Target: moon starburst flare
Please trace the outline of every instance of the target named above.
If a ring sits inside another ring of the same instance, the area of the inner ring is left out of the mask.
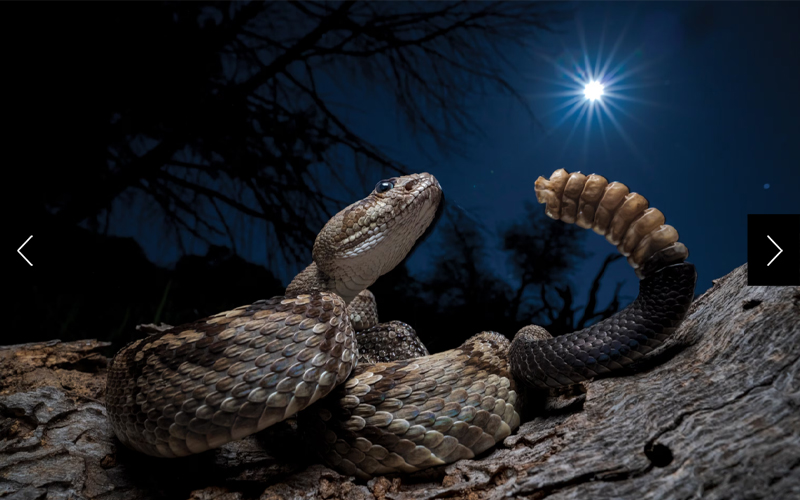
[[[597,81],[591,81],[586,84],[584,90],[584,94],[589,101],[594,101],[600,98],[604,93],[604,85]]]
[[[596,58],[591,61],[582,24],[578,22],[577,27],[581,48],[575,51],[564,48],[558,55],[538,54],[553,68],[555,78],[533,77],[558,89],[539,94],[535,97],[558,101],[548,111],[536,113],[540,119],[555,114],[560,115],[540,140],[547,139],[569,120],[572,124],[563,145],[562,155],[569,149],[569,145],[580,125],[584,125],[584,139],[583,143],[584,157],[588,157],[588,145],[592,128],[599,132],[606,152],[610,151],[605,124],[610,123],[631,152],[642,162],[649,163],[623,128],[619,115],[634,121],[640,121],[621,105],[628,102],[652,105],[656,104],[628,95],[624,95],[627,91],[649,86],[638,80],[637,75],[648,65],[636,60],[642,50],[632,50],[629,55],[618,58],[627,26],[622,29],[610,51],[604,54],[605,29],[592,53],[596,51]]]

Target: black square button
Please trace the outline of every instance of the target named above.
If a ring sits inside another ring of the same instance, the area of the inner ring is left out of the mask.
[[[753,286],[800,286],[800,214],[748,214],[747,237],[748,285]]]

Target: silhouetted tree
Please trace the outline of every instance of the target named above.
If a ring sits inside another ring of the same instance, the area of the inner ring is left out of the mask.
[[[523,320],[524,324],[537,323],[544,325],[555,335],[574,331],[614,314],[619,308],[619,293],[622,283],[617,283],[613,296],[609,304],[601,310],[597,310],[597,296],[603,276],[611,263],[623,257],[617,253],[609,254],[593,279],[593,283],[587,294],[587,301],[584,307],[574,307],[573,287],[568,283],[568,273],[579,261],[588,256],[583,246],[586,230],[575,225],[554,221],[546,216],[541,205],[526,203],[524,220],[513,224],[504,232],[503,247],[510,256],[510,261],[520,279],[510,305],[516,320]],[[578,318],[575,313],[583,311]]]
[[[523,220],[513,223],[503,234],[503,248],[509,255],[509,261],[520,280],[510,305],[516,320],[522,315],[536,317],[542,312],[553,313],[553,309],[542,304],[543,310],[530,311],[530,293],[532,288],[544,285],[551,285],[563,282],[568,272],[578,260],[586,256],[581,244],[584,229],[576,226],[560,223],[556,224],[550,223],[541,206],[526,201]]]
[[[502,247],[496,251],[505,253],[512,269],[511,277],[502,278],[489,264],[491,233],[462,210],[448,209],[437,229],[439,251],[431,267],[433,271],[418,277],[410,276],[405,265],[381,278],[372,288],[378,300],[380,316],[384,320],[398,319],[413,325],[430,350],[438,351],[456,346],[473,334],[485,330],[499,331],[510,338],[522,327],[529,324],[543,325],[554,335],[571,332],[614,314],[620,307],[619,294],[621,283],[617,284],[612,298],[604,308],[598,310],[598,292],[608,265],[622,257],[618,254],[609,254],[596,274],[584,305],[576,304],[572,286],[569,282],[569,272],[579,260],[587,256],[583,246],[586,230],[549,219],[540,205],[527,204],[522,218],[508,226],[502,233]]]
[[[89,153],[81,156],[81,169],[63,169],[45,178],[44,203],[66,223],[85,223],[101,232],[107,228],[110,211],[134,213],[150,231],[167,230],[170,238],[183,249],[193,240],[236,247],[251,238],[265,238],[270,263],[306,264],[316,231],[336,209],[364,195],[363,181],[370,185],[383,176],[404,172],[406,168],[355,130],[346,118],[349,110],[337,105],[337,88],[381,89],[393,96],[400,112],[412,129],[446,147],[478,128],[465,102],[489,90],[516,94],[504,76],[502,52],[507,43],[521,43],[562,17],[551,4],[447,2],[415,3],[389,2],[282,2],[216,3],[172,2],[71,9],[68,18],[59,18],[42,30],[64,31],[64,36],[47,48],[72,63],[69,73],[101,80],[98,91],[81,99],[72,119],[99,120],[96,134],[85,134]],[[123,200],[134,209],[125,209],[115,201]]]
[[[154,252],[153,240],[173,259],[224,244],[239,255],[243,245],[265,248],[268,268],[283,279],[307,263],[316,232],[332,213],[368,192],[375,179],[407,171],[405,167],[354,128],[348,109],[338,104],[343,88],[389,96],[412,131],[448,149],[479,129],[469,107],[470,100],[490,92],[517,95],[505,77],[504,50],[511,44],[525,43],[565,17],[552,3],[408,2],[249,2],[245,3],[150,2],[138,4],[55,4],[44,10],[15,5],[5,11],[15,25],[8,33],[16,42],[3,64],[32,96],[17,120],[30,140],[30,157],[18,168],[32,177],[15,185],[18,197],[31,204],[37,220],[24,226],[38,230],[30,251],[46,247],[36,269],[50,266],[38,283],[22,276],[24,291],[13,305],[42,321],[17,329],[28,338],[116,336],[134,324],[168,319],[171,306],[180,309],[178,290],[192,290],[144,263],[139,245],[109,256],[101,255],[102,239],[114,234],[144,234],[151,241],[146,250]],[[280,293],[270,279],[261,290],[242,301],[246,302]],[[53,314],[36,314],[34,304],[48,303]]]
[[[62,232],[59,237],[69,244],[91,250],[75,256],[71,263],[46,279],[25,284],[25,288],[14,290],[9,307],[12,325],[0,343],[7,344],[58,339],[69,340],[92,338],[113,341],[113,350],[141,336],[135,329],[137,324],[159,322],[177,325],[264,298],[281,294],[283,289],[281,282],[266,267],[247,262],[225,247],[211,246],[205,256],[187,255],[179,260],[174,269],[165,269],[150,262],[141,248],[133,239],[98,235],[80,227],[75,226]]]

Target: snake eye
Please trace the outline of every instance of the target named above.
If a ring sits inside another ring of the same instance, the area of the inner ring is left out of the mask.
[[[375,187],[375,191],[378,193],[384,193],[394,188],[394,184],[395,183],[390,180],[383,180],[378,183],[377,183]]]

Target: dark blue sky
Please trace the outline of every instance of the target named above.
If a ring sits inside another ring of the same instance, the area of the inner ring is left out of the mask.
[[[441,181],[450,207],[462,211],[485,233],[492,272],[515,285],[505,254],[496,248],[505,229],[524,215],[524,203],[535,202],[534,180],[559,168],[599,173],[645,195],[679,231],[699,272],[698,293],[747,260],[747,214],[800,213],[800,98],[796,90],[800,81],[800,3],[633,3],[574,3],[575,17],[535,40],[517,40],[503,49],[509,79],[535,114],[535,121],[518,99],[492,92],[466,103],[484,134],[468,135],[446,155],[429,138],[413,136],[389,91],[333,64],[328,82],[317,80],[319,90],[347,125],[413,171],[429,171]],[[7,142],[23,145],[24,154],[9,164],[11,193],[7,232],[20,244],[34,234],[26,250],[35,267],[15,256],[9,288],[24,291],[16,304],[19,332],[37,331],[38,338],[104,336],[152,318],[171,276],[140,264],[136,246],[68,230],[50,217],[46,204],[92,194],[93,182],[103,188],[107,163],[108,109],[127,109],[128,97],[167,112],[166,124],[197,99],[188,97],[170,108],[175,95],[203,96],[209,73],[199,70],[216,52],[182,54],[184,40],[162,8],[115,4],[101,11],[47,11],[48,15],[8,15],[31,24],[18,23],[19,49],[11,52],[9,102],[22,104],[13,120],[20,135]],[[99,216],[99,233],[135,237],[152,263],[169,266],[177,262],[182,252],[155,201],[130,188],[115,199],[109,217]],[[266,223],[229,209],[225,215],[239,255],[251,263],[266,265],[275,258],[274,237],[266,233]],[[584,66],[584,56],[592,67],[604,68],[608,94],[600,99],[615,117],[600,112],[589,124],[580,106],[572,116],[570,89],[580,91],[568,75]],[[575,267],[571,278],[577,289],[576,306],[584,305],[589,283],[606,255],[615,251],[604,239],[586,230],[589,258]],[[637,294],[637,279],[624,260],[611,265],[600,294],[602,307],[618,281],[624,281],[622,305]],[[341,176],[355,181],[351,193],[337,188],[326,194],[347,204],[367,194],[379,179],[363,179],[343,152]],[[433,234],[410,259],[411,272],[422,274],[443,251]],[[241,297],[242,303],[282,293],[280,284],[270,281]],[[284,284],[302,267],[272,262],[271,269]],[[189,237],[184,240],[187,252],[204,256],[208,246]],[[175,294],[173,310],[191,299],[192,283]],[[170,53],[186,63],[168,79],[160,78],[175,62]],[[95,304],[104,300],[103,321],[95,322]],[[206,284],[208,305],[220,284]],[[229,244],[227,234],[210,237],[214,244]],[[156,40],[139,26],[152,21]],[[140,115],[131,110],[131,120],[147,119],[149,107]],[[34,328],[23,327],[32,316],[41,322]],[[148,137],[147,127],[131,131]],[[126,325],[131,307],[137,315]],[[424,116],[436,121],[436,109]],[[142,81],[148,91],[137,95]]]
[[[599,173],[645,195],[678,230],[699,271],[698,292],[746,261],[746,218],[748,213],[800,213],[797,188],[800,184],[800,99],[796,90],[800,77],[800,37],[797,26],[800,3],[577,3],[575,19],[561,26],[558,34],[547,35],[523,48],[510,47],[507,56],[514,66],[513,82],[529,101],[542,126],[537,128],[515,99],[498,95],[473,104],[486,135],[468,140],[458,155],[437,155],[429,143],[424,155],[399,118],[395,120],[391,99],[353,91],[348,102],[364,111],[350,115],[355,127],[415,170],[427,170],[438,176],[450,200],[465,208],[490,231],[499,231],[522,214],[523,202],[534,199],[533,182],[559,168]],[[609,71],[624,62],[618,74],[629,74],[616,84],[614,115],[628,142],[605,115],[602,128],[595,117],[587,129],[585,116],[576,127],[579,112],[564,120],[569,108],[557,109],[571,98],[553,95],[567,89],[557,83],[567,81],[552,61],[568,65],[572,56],[580,61],[586,51],[593,66],[602,42],[601,68],[615,44],[620,43],[609,65]],[[592,234],[586,245],[595,256],[575,271],[574,280],[584,290],[612,245]],[[608,291],[617,280],[627,280],[623,294],[635,297],[637,286],[633,273],[624,261],[615,263],[605,286]],[[412,259],[412,269],[424,267],[429,255],[420,251]],[[493,266],[501,274],[505,268],[505,259],[498,253]]]
[[[498,244],[501,231],[522,215],[525,201],[534,201],[533,181],[559,168],[599,173],[644,195],[677,228],[699,271],[698,292],[746,261],[746,218],[748,213],[800,213],[796,191],[800,181],[800,125],[800,99],[796,91],[800,77],[800,38],[796,22],[800,17],[800,3],[574,3],[575,19],[558,26],[558,32],[509,46],[504,54],[510,65],[508,77],[530,105],[539,123],[535,123],[517,99],[496,94],[468,103],[485,134],[466,137],[455,153],[443,154],[428,139],[413,136],[395,108],[394,98],[379,88],[352,82],[343,86],[339,75],[321,89],[341,105],[337,109],[348,125],[413,170],[434,173],[444,187],[449,202],[462,208],[486,229],[489,245]],[[559,67],[573,72],[575,59],[582,68],[585,54],[593,67],[599,59],[600,65],[621,78],[606,89],[617,97],[605,96],[617,124],[604,113],[587,125],[579,111],[568,117],[570,96],[562,95],[570,81]],[[176,248],[160,240],[159,232],[125,223],[126,212],[141,210],[135,206],[116,212],[121,219],[111,232],[136,236],[156,263],[168,264],[177,260]],[[583,294],[611,246],[602,238],[590,233],[586,244],[593,255],[574,271],[573,280]],[[245,223],[232,227],[242,243],[237,250],[248,260],[265,264],[265,245],[257,227]],[[628,265],[620,260],[611,267],[603,295],[607,298],[615,282],[625,280],[624,297],[635,297],[638,283]],[[437,249],[430,242],[411,258],[411,271],[423,271]],[[504,254],[492,252],[492,267],[499,276],[509,275]],[[298,270],[286,268],[280,278],[286,281]],[[188,250],[203,254],[203,244]]]

